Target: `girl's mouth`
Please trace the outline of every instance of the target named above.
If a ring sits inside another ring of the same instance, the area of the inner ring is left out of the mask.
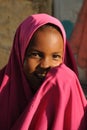
[[[34,74],[38,79],[43,80],[45,79],[46,75],[46,73],[37,73],[35,72]]]
[[[51,67],[44,69],[40,68],[35,71],[34,74],[36,78],[42,81],[44,80],[50,68]]]

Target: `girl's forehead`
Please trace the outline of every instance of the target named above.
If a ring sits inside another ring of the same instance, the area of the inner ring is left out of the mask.
[[[33,37],[29,45],[27,50],[28,52],[32,50],[36,50],[44,52],[45,50],[45,52],[49,51],[53,52],[57,52],[63,48],[64,44],[63,46],[64,42],[63,44],[63,39],[60,33],[60,31],[59,33],[56,29],[52,28],[50,29],[46,28],[45,30],[41,30],[36,33]]]
[[[40,34],[41,31],[43,33],[46,32],[44,33],[49,32],[47,33],[55,32],[55,31],[61,34],[61,37],[62,35],[62,33],[60,29],[56,26],[48,24],[42,26],[36,30],[31,38],[30,42],[29,43],[31,46],[32,44],[36,39],[37,38],[39,38]],[[38,37],[38,35],[39,35],[39,36]],[[45,37],[44,36],[44,38],[45,38]],[[62,37],[62,38],[63,38],[64,37]]]

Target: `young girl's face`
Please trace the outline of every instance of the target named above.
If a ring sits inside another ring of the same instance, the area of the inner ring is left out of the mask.
[[[29,83],[35,91],[39,88],[43,81],[46,75],[50,68],[57,66],[59,66],[63,61],[63,54],[64,46],[63,39],[59,31],[52,27],[47,27],[49,28],[45,28],[42,32],[42,30],[38,31],[32,43],[31,42],[27,50],[24,63],[24,70],[28,80],[29,80]]]

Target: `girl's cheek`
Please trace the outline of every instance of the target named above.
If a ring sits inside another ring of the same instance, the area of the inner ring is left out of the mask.
[[[37,66],[37,62],[34,60],[29,60],[27,63],[27,69],[29,73],[34,72]]]

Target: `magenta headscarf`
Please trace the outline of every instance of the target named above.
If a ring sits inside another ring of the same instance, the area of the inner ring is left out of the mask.
[[[36,14],[31,16],[30,16],[25,20],[21,23],[17,30],[15,35],[12,49],[8,63],[0,72],[0,130],[52,130],[64,130],[77,130],[77,128],[81,128],[85,127],[83,124],[85,119],[83,118],[86,105],[86,100],[81,88],[78,80],[76,75],[75,75],[73,71],[77,72],[76,63],[75,65],[74,59],[68,44],[66,41],[66,35],[63,27],[60,21],[57,19],[47,14]],[[62,33],[64,42],[64,63],[67,65],[62,64],[60,68],[56,67],[53,69],[47,74],[46,79],[38,91],[37,91],[35,95],[33,95],[29,85],[24,74],[23,65],[26,48],[27,48],[30,40],[35,31],[41,26],[48,23],[51,23],[59,27]],[[69,68],[65,66],[65,65],[69,66]],[[72,70],[68,69],[71,68]],[[82,124],[81,126],[79,125]],[[83,129],[78,129],[81,130]]]

